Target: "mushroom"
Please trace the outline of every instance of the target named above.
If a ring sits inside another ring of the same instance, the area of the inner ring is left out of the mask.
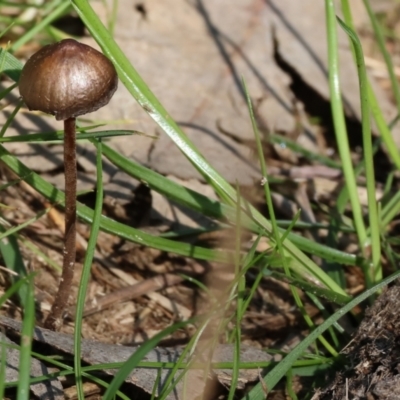
[[[63,270],[57,294],[51,310],[45,322],[45,327],[52,330],[59,330],[62,323],[62,314],[67,304],[72,282],[76,253],[76,187],[77,177],[76,154],[76,133],[75,120],[77,116],[92,112],[107,104],[117,89],[118,79],[114,65],[101,53],[91,47],[71,39],[66,39],[57,43],[43,47],[28,60],[22,70],[19,82],[20,95],[30,110],[38,110],[55,116],[56,120],[64,120],[64,158],[65,180],[65,231],[63,255]]]

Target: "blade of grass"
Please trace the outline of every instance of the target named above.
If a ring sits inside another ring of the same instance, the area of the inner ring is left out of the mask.
[[[196,192],[181,186],[157,173],[142,166],[128,159],[105,144],[103,146],[103,153],[105,157],[121,170],[134,177],[146,183],[151,188],[175,201],[212,218],[227,219],[233,223],[235,218],[235,208],[231,206],[208,198]],[[293,243],[304,251],[325,258],[336,261],[342,264],[351,264],[362,265],[363,260],[352,254],[342,252],[314,242],[296,234],[289,232],[288,237]],[[249,215],[245,214],[240,218],[244,228],[258,234],[265,232]],[[283,234],[291,230],[280,230]]]
[[[74,367],[59,361],[53,357],[34,352],[31,352],[31,356],[43,361],[62,370],[53,373],[49,373],[38,377],[31,378],[28,383],[33,384],[60,377],[68,376],[74,374]],[[97,371],[104,372],[104,370],[109,368],[112,369],[120,368],[123,363],[111,363],[109,364],[100,364],[92,366],[87,366],[82,368],[82,376],[102,387],[107,388],[109,383],[88,372]],[[117,390],[116,395],[125,400],[132,400],[121,392]],[[9,388],[17,386],[19,382],[12,382],[6,383],[6,387]],[[16,346],[7,345],[7,347],[14,348],[20,351],[20,347]]]
[[[277,254],[282,256],[282,260],[284,272],[287,277],[291,278],[291,272],[289,268],[289,264],[287,263],[281,235],[276,221],[270,188],[269,187],[267,170],[260,136],[253,112],[253,108],[249,94],[244,80],[242,80],[243,89],[246,96],[249,113],[256,142],[258,157],[260,162],[262,174],[264,181],[263,187],[265,193],[265,197],[272,225],[273,235],[276,245]],[[297,288],[292,285],[289,285],[291,292],[296,305],[302,314],[303,317],[308,326],[312,329],[314,328],[314,323],[308,314],[306,313],[305,308],[298,292]],[[337,355],[336,350],[321,336],[319,339],[325,347],[333,356]]]
[[[368,97],[372,114],[376,123],[377,127],[386,146],[386,149],[390,156],[397,169],[400,169],[400,153],[395,142],[390,130],[390,126],[386,122],[382,112],[381,108],[377,99],[373,91],[370,83],[368,81]],[[355,30],[352,17],[351,10],[348,0],[341,0],[342,9],[345,22],[351,29]],[[382,48],[378,40],[378,45],[380,48],[381,52],[387,52],[385,44]],[[380,33],[379,25],[377,25],[378,30]],[[387,64],[388,69],[390,69],[390,65]]]
[[[345,296],[342,295],[324,288],[318,288],[303,280],[293,277],[289,277],[286,275],[279,272],[267,269],[263,269],[264,276],[270,276],[275,278],[280,281],[285,282],[302,290],[303,290],[328,301],[335,304],[342,305],[346,304],[353,298],[347,295]]]
[[[23,67],[22,63],[16,58],[13,56],[6,50],[2,48],[0,48],[0,58],[1,60],[3,56],[4,58],[4,65],[2,65],[2,71],[0,72],[4,72],[9,78],[13,80],[17,83],[19,80],[20,75],[22,67]]]
[[[17,276],[11,275],[11,280],[14,284],[20,280],[28,275],[18,243],[15,236],[13,234],[0,240],[0,251],[2,255],[3,260],[7,268],[11,271],[15,272]],[[18,290],[18,298],[20,303],[23,308],[27,305],[23,302],[25,302],[27,297],[27,289],[28,285],[21,285]],[[4,233],[6,231],[4,227],[0,224],[0,232]]]
[[[10,50],[12,52],[14,52],[29,41],[38,33],[48,25],[58,18],[66,12],[70,6],[70,3],[67,1],[61,1],[56,8],[52,11],[44,18],[38,23],[33,25],[33,27],[11,45]]]
[[[260,268],[248,293],[247,297],[242,294],[243,299],[242,304],[240,311],[240,320],[242,320],[259,285],[264,274],[262,269]],[[243,259],[243,268],[246,274],[250,268],[253,264],[255,257],[256,259],[255,253],[256,255],[256,249],[261,238],[259,235],[258,238],[254,242],[250,249]]]
[[[389,200],[386,204],[382,211],[382,219],[381,221],[382,227],[386,227],[400,212],[400,193],[398,190]]]
[[[19,235],[20,236],[17,236],[18,241],[20,242],[39,258],[49,267],[51,267],[55,269],[58,273],[62,273],[62,267],[56,262],[45,254],[41,249],[28,239],[25,238]]]
[[[370,4],[370,0],[363,0],[364,5],[369,17],[374,31],[375,37],[381,53],[384,59],[390,79],[393,93],[396,103],[399,114],[400,112],[400,87],[394,70],[394,66],[390,55],[386,47],[385,40],[381,28],[374,12]]]
[[[365,166],[365,172],[367,184],[368,210],[370,234],[371,238],[372,264],[373,269],[366,277],[367,284],[371,284],[371,277],[373,282],[382,280],[382,271],[380,261],[381,256],[380,235],[380,226],[378,218],[375,185],[375,175],[373,161],[372,138],[370,123],[370,114],[367,89],[368,85],[365,63],[361,44],[355,32],[350,28],[338,17],[339,24],[352,41],[356,59],[356,63],[358,71],[361,103],[362,125],[363,146]]]
[[[282,145],[283,144],[291,150],[300,154],[306,158],[311,161],[317,161],[322,164],[330,167],[340,169],[342,164],[326,156],[311,151],[306,149],[294,141],[288,138],[278,134],[270,134],[269,137],[269,141],[274,144]]]
[[[21,98],[12,112],[8,117],[6,121],[0,131],[0,138],[2,138],[10,125],[13,121],[15,116],[18,112],[22,106],[23,102]]]
[[[30,376],[31,362],[32,340],[33,331],[35,323],[35,305],[34,290],[33,275],[29,275],[26,287],[26,297],[24,300],[24,317],[22,326],[20,350],[19,369],[19,381],[17,389],[17,398],[20,400],[28,400],[30,396]]]
[[[2,38],[16,23],[16,21],[11,22],[5,29],[3,29],[0,33],[0,38]],[[0,67],[0,71],[2,70]]]
[[[48,133],[31,133],[24,135],[3,137],[2,132],[4,135],[3,128],[0,134],[0,143],[10,143],[23,142],[30,143],[32,142],[37,143],[53,141],[63,141],[64,136],[64,132],[60,131]],[[122,136],[130,136],[134,134],[144,134],[138,131],[130,130],[105,130],[107,131],[87,132],[77,133],[77,140],[90,139],[95,139],[115,137]]]
[[[4,334],[3,330],[0,330],[0,399],[5,399],[4,395],[6,378],[6,368],[7,352],[7,348],[6,343],[2,340],[4,335]]]
[[[9,288],[0,298],[0,309],[7,299],[11,298],[14,294],[19,292],[21,287],[22,286],[27,285],[27,277],[25,277],[20,279]],[[26,293],[26,289],[22,292]]]
[[[356,188],[357,188],[351,157],[346,126],[345,121],[340,87],[338,51],[338,44],[336,28],[336,18],[333,0],[325,0],[328,47],[329,73],[329,84],[330,90],[331,108],[337,143],[343,167],[343,171],[349,196],[353,214],[354,223],[356,230],[361,251],[365,256],[365,248],[367,241],[366,230],[364,224],[361,206]]]
[[[97,239],[100,228],[100,220],[102,211],[103,199],[102,165],[102,146],[101,141],[96,141],[96,165],[97,177],[95,206],[90,235],[84,261],[78,292],[76,311],[74,337],[74,358],[75,376],[77,388],[78,400],[85,400],[82,383],[81,356],[81,346],[82,328],[83,314],[87,289],[90,277],[91,267],[96,247]]]
[[[238,186],[236,189],[238,194],[237,199],[237,210],[235,228],[235,252],[234,257],[235,277],[237,280],[237,284],[232,287],[232,296],[236,297],[236,308],[235,312],[236,316],[234,330],[233,328],[234,347],[233,362],[231,383],[228,396],[228,400],[233,400],[235,396],[235,393],[239,377],[239,370],[241,346],[241,334],[242,312],[243,304],[244,300],[243,297],[246,286],[245,276],[242,271],[241,264],[241,239],[242,235],[241,212],[241,206],[240,208],[241,198]]]
[[[0,92],[0,99],[2,99],[13,90],[17,87],[17,83],[15,83],[6,88],[1,91]],[[5,52],[5,51],[1,53],[1,57],[2,56],[8,53]],[[3,70],[1,66],[0,72],[0,74]]]
[[[293,379],[294,376],[292,368],[291,370],[290,368],[286,374],[286,390],[291,400],[298,400],[298,398],[294,390]]]
[[[177,323],[167,328],[153,337],[148,340],[136,350],[136,351],[123,365],[116,374],[113,379],[106,391],[103,397],[103,400],[112,400],[115,395],[117,390],[122,384],[130,373],[146,355],[149,351],[155,348],[156,346],[164,337],[189,324],[191,324],[196,320],[192,318],[192,319],[182,322]]]
[[[26,221],[16,226],[14,226],[6,230],[1,233],[0,234],[0,242],[5,238],[18,232],[28,226],[37,221],[43,216],[47,214],[52,208],[53,207],[49,207],[39,212],[33,217]],[[0,220],[1,222],[1,218],[0,216]],[[0,231],[1,232],[1,228]]]
[[[101,218],[101,229],[105,231],[116,235],[129,241],[156,248],[195,258],[223,262],[227,262],[229,259],[227,252],[213,250],[178,242],[154,236],[139,230],[115,221],[103,216]],[[25,181],[41,194],[54,203],[64,204],[64,194],[38,175],[29,169],[15,157],[8,153],[6,149],[0,145],[0,160],[19,176],[24,177]],[[93,210],[78,203],[77,212],[78,216],[83,220],[89,223],[93,223]]]
[[[158,369],[157,374],[152,391],[150,400],[155,400],[156,398],[157,393],[157,389],[160,385],[162,373],[162,368],[164,367],[162,367]]]

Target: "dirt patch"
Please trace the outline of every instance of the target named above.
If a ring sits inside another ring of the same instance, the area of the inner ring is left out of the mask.
[[[395,286],[386,289],[382,294],[368,310],[356,334],[349,344],[342,352],[347,358],[347,368],[337,373],[333,382],[326,388],[318,391],[312,400],[337,400],[347,398],[358,400],[394,400],[400,398],[400,315],[398,311],[400,304],[400,287],[398,281]]]

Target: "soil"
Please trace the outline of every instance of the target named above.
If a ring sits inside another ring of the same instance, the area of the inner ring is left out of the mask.
[[[366,312],[365,316],[357,332],[351,341],[342,352],[346,359],[346,367],[337,373],[333,382],[316,393],[312,400],[340,400],[350,398],[356,400],[395,400],[400,398],[400,315],[398,311],[400,306],[400,283],[398,282],[393,286],[386,289]]]

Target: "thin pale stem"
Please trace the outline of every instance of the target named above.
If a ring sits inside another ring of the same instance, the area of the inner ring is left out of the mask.
[[[63,255],[63,268],[58,290],[56,297],[51,310],[45,322],[45,327],[54,331],[58,331],[62,324],[62,315],[67,306],[73,278],[74,269],[76,254],[76,194],[77,178],[76,155],[76,139],[75,118],[70,118],[64,121],[64,158],[65,180],[65,231]]]

